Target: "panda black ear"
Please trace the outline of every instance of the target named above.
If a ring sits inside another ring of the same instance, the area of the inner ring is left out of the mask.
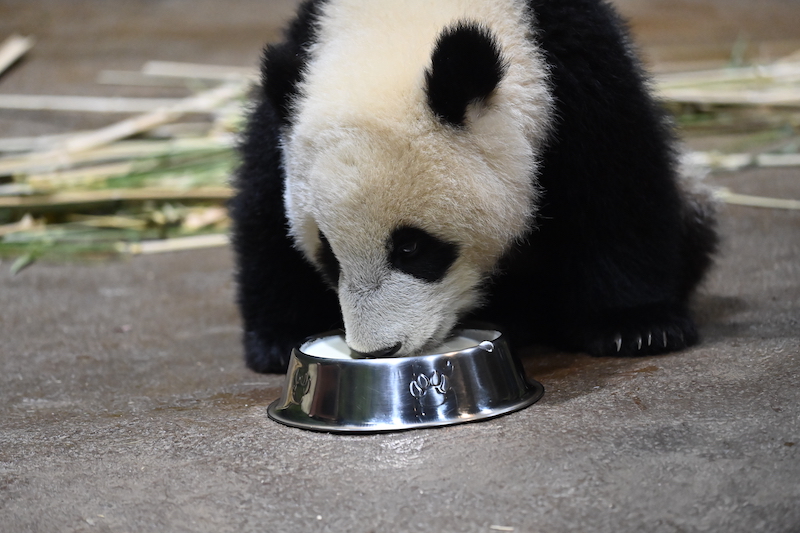
[[[426,88],[428,104],[434,113],[444,122],[461,128],[465,123],[467,106],[471,103],[478,103],[486,100],[497,87],[505,74],[506,68],[497,41],[488,29],[473,22],[463,22],[443,30],[438,39],[432,55],[431,68],[426,71]]]

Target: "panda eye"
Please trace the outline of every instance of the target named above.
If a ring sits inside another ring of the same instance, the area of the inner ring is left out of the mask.
[[[318,236],[321,244],[316,258],[321,267],[322,274],[325,280],[332,288],[337,288],[340,274],[340,265],[333,251],[329,242],[323,233],[320,231]]]
[[[458,253],[458,246],[434,236],[423,230],[412,227],[402,227],[395,230],[390,237],[388,245],[389,253],[389,263],[395,269],[427,282],[436,282],[442,280],[450,267],[456,260]]]
[[[415,240],[410,242],[406,242],[399,246],[399,252],[407,256],[411,256],[411,255],[415,254],[418,249],[418,244]]]

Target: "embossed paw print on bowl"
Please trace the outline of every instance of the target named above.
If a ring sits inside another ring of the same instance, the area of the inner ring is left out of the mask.
[[[538,382],[527,379],[520,363],[510,352],[500,332],[492,329],[463,329],[454,333],[455,337],[433,353],[415,356],[366,359],[351,355],[341,331],[326,333],[310,338],[292,351],[282,396],[268,407],[269,416],[280,423],[305,429],[338,433],[394,431],[446,425],[487,419],[527,407],[539,399],[545,390]]]
[[[434,371],[429,378],[426,374],[421,374],[411,382],[409,387],[411,395],[416,398],[420,404],[426,403],[435,406],[441,405],[446,401],[446,396],[450,389],[449,380],[448,375]]]

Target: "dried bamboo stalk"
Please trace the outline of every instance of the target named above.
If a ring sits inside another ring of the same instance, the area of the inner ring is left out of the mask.
[[[222,234],[197,235],[196,236],[182,237],[153,241],[145,241],[138,243],[119,243],[116,248],[120,253],[137,254],[150,254],[216,247],[225,246],[229,245],[230,241],[228,235]]]
[[[767,167],[787,167],[800,166],[800,154],[777,154],[767,153],[759,154],[737,153],[727,154],[711,152],[691,152],[683,156],[686,162],[693,165],[697,165],[715,169],[734,171],[750,166]]]
[[[119,122],[84,135],[77,136],[64,142],[60,148],[48,155],[55,158],[105,145],[123,139],[165,123],[173,121],[188,112],[196,112],[201,110],[210,111],[224,102],[235,98],[241,94],[244,89],[244,83],[229,82],[217,87],[182,100],[173,105],[162,108]]]
[[[58,134],[27,137],[10,137],[0,138],[0,152],[18,152],[41,151],[51,149],[58,143],[69,137],[83,132],[70,132]]]
[[[139,158],[180,153],[188,151],[232,147],[235,141],[233,136],[217,136],[211,137],[159,140],[135,140],[115,143],[56,158],[47,155],[56,152],[51,143],[51,151],[40,154],[31,154],[11,156],[0,159],[0,175],[24,174],[50,172],[80,164],[100,163],[104,161],[125,158]]]
[[[785,167],[800,166],[800,154],[795,153],[783,154],[773,154],[765,153],[756,156],[756,165],[764,167]]]
[[[752,165],[755,157],[751,154],[725,154],[714,152],[691,152],[683,155],[683,159],[690,165],[730,171],[734,171]]]
[[[78,134],[64,140],[55,148],[46,152],[0,160],[0,176],[22,172],[29,168],[55,168],[67,166],[74,163],[75,154],[104,146],[175,120],[187,112],[195,112],[201,110],[210,111],[226,102],[236,98],[245,90],[246,82],[229,82],[180,101],[174,105],[157,109],[84,134]]]
[[[26,180],[29,185],[38,191],[47,190],[65,187],[85,186],[100,182],[112,176],[128,174],[134,170],[134,162],[130,161],[100,165],[84,168],[58,171],[50,173],[29,175]]]
[[[177,78],[217,80],[246,79],[257,79],[258,73],[254,68],[190,63],[184,62],[152,61],[148,61],[142,69],[142,74],[149,76],[153,76]]]
[[[744,82],[760,80],[774,83],[782,81],[793,81],[800,78],[800,61],[783,61],[765,65],[736,68],[727,68],[688,72],[671,73],[659,75],[656,82],[660,90],[690,86],[696,88],[702,85],[735,82]]]
[[[4,94],[0,94],[0,109],[9,109],[39,110],[56,111],[88,112],[107,113],[141,113],[150,111],[157,108],[174,106],[179,103],[182,99],[170,98],[135,98],[41,95]]]
[[[187,80],[182,78],[152,75],[148,75],[138,71],[103,70],[99,73],[96,81],[98,84],[111,85],[146,86],[165,87],[187,87]]]
[[[86,226],[101,228],[110,228],[123,229],[142,230],[147,227],[147,221],[130,217],[116,216],[98,216],[73,214],[68,217],[69,222],[76,222]]]
[[[0,46],[0,75],[31,49],[35,45],[35,40],[31,37],[26,37],[14,34],[7,38]]]
[[[726,188],[720,188],[715,191],[716,196],[725,203],[737,205],[753,207],[772,208],[794,210],[800,210],[800,200],[774,198],[739,194],[733,192]]]
[[[34,220],[30,214],[26,213],[19,221],[10,224],[0,225],[0,237],[22,231],[27,231],[45,226],[42,222]]]
[[[752,89],[704,89],[688,87],[682,88],[661,88],[659,94],[661,98],[681,103],[728,105],[757,105],[780,106],[800,106],[800,88],[782,87],[772,87],[760,90]]]
[[[216,206],[189,211],[184,218],[182,224],[183,229],[189,231],[196,231],[211,226],[229,222],[228,213],[227,208]]]
[[[32,211],[53,208],[62,208],[74,205],[101,204],[122,201],[224,201],[232,197],[232,190],[227,187],[202,187],[185,190],[164,189],[156,188],[118,189],[83,191],[64,191],[46,195],[38,195],[23,197],[0,197],[0,208],[9,208],[24,209]]]
[[[25,183],[15,183],[10,183],[0,184],[0,196],[10,196],[29,195],[35,192],[31,186]]]

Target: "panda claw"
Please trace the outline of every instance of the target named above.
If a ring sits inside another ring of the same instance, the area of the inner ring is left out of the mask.
[[[643,343],[641,335],[637,336],[637,350],[641,350]]]
[[[662,334],[663,347],[666,348],[667,346],[667,334],[665,330]]]
[[[648,331],[647,338],[647,345],[650,346],[652,345],[652,332]]]
[[[622,343],[622,339],[620,334],[617,334],[614,339],[615,344],[616,348],[616,351],[619,352],[621,351]]]

